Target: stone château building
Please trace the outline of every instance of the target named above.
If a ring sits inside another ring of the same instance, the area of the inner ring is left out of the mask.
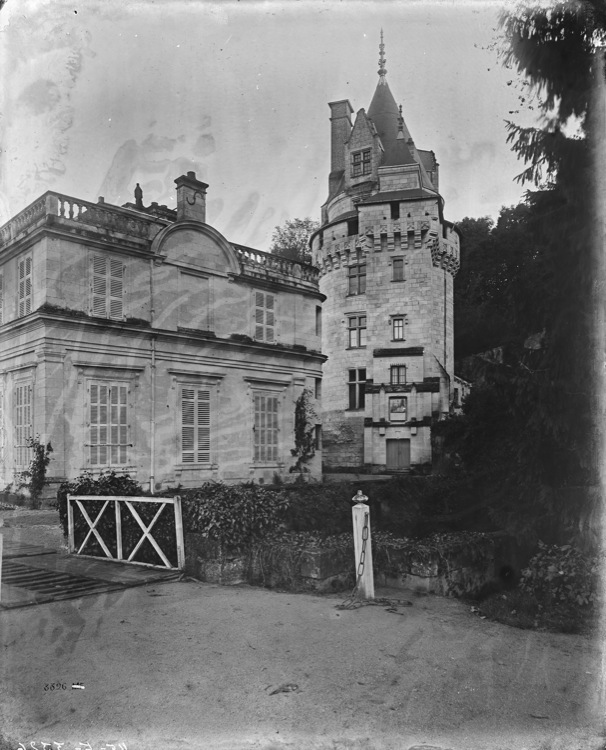
[[[323,357],[320,353],[321,295],[316,268],[231,243],[205,221],[206,185],[191,172],[177,179],[177,210],[154,204],[144,207],[140,188],[135,191],[136,201],[123,207],[84,201],[49,191],[0,228],[0,488],[11,482],[30,465],[31,451],[27,439],[37,435],[54,448],[48,471],[51,481],[114,469],[156,489],[178,485],[197,486],[208,480],[272,482],[276,475],[286,480],[295,461],[295,403],[307,389],[314,412],[320,413],[319,395]],[[308,464],[312,476],[320,474],[320,453]]]
[[[402,470],[431,461],[431,422],[449,412],[454,393],[453,320],[453,280],[459,265],[459,236],[456,228],[443,217],[444,202],[439,192],[438,164],[433,152],[417,149],[387,83],[383,39],[381,33],[379,81],[368,111],[360,109],[352,121],[353,110],[348,100],[331,102],[331,167],[328,197],[322,208],[321,226],[310,239],[314,264],[320,268],[320,289],[324,295],[323,350],[328,356],[323,376],[323,451],[325,468],[366,467],[373,471]]]

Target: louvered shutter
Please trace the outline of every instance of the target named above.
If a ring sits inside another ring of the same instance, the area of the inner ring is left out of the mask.
[[[29,464],[30,456],[30,449],[27,444],[32,432],[32,410],[31,406],[32,392],[31,384],[17,385],[15,391],[15,447],[16,453],[15,460],[17,467],[24,467]]]
[[[106,257],[95,255],[92,259],[92,315],[100,317],[106,317]]]
[[[254,460],[261,462],[276,461],[278,457],[278,397],[257,393],[254,397]]]
[[[273,294],[266,294],[265,297],[266,316],[265,323],[265,341],[272,343],[274,340],[274,330],[275,318],[274,313],[275,299]]]
[[[18,264],[18,289],[19,317],[22,317],[30,313],[32,308],[32,258],[29,256],[20,260]]]
[[[127,409],[128,386],[124,384],[114,384],[92,383],[90,387],[90,424],[89,428],[90,440],[90,464],[95,465],[123,465],[127,463],[128,434]]]
[[[271,343],[275,340],[274,330],[275,322],[275,295],[267,293],[255,292],[255,339],[259,341],[265,341]]]
[[[93,315],[99,317],[108,317],[114,319],[123,319],[123,305],[124,287],[123,283],[124,271],[124,265],[120,260],[100,255],[93,255],[92,260],[92,302],[91,307]]]
[[[181,414],[182,418],[181,431],[182,463],[206,463],[210,461],[210,391],[193,388],[183,388],[181,399]]]
[[[115,259],[110,259],[109,264],[109,318],[122,319],[123,315],[123,279],[124,267],[122,263]]]

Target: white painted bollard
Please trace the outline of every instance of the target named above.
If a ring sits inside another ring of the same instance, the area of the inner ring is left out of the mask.
[[[371,542],[369,506],[364,502],[369,499],[359,489],[352,499],[355,504],[352,509],[355,560],[356,566],[356,584],[359,597],[365,599],[374,599],[374,585]]]

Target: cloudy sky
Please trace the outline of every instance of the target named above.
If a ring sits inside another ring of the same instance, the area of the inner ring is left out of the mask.
[[[446,202],[446,217],[456,222],[465,216],[497,216],[501,206],[517,203],[524,190],[512,179],[523,167],[506,145],[505,119],[528,125],[534,114],[518,98],[523,91],[512,72],[502,68],[493,49],[500,3],[489,0],[371,0],[248,0],[216,3],[202,0],[8,0],[0,14],[0,143],[0,224],[48,189],[95,202],[99,196],[119,205],[131,199],[136,181],[142,185],[145,203],[175,204],[174,178],[190,170],[209,184],[207,220],[231,240],[267,250],[274,227],[290,217],[317,217],[326,197],[329,166],[329,101],[349,99],[355,111],[368,107],[377,84],[379,29],[384,29],[389,84],[418,148],[433,149],[441,166],[441,190]]]

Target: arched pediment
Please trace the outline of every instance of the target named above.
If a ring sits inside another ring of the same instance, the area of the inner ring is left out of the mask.
[[[240,274],[240,266],[234,250],[225,237],[212,227],[203,223],[191,220],[180,220],[166,227],[154,238],[151,249],[155,255],[176,264],[182,264],[191,268],[197,268],[208,273],[219,275]]]

